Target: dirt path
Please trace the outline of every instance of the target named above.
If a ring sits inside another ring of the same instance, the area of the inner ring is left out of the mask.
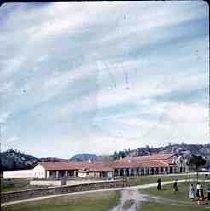
[[[126,190],[121,190],[121,194],[120,203],[115,207],[110,210],[111,211],[136,211],[140,210],[142,203],[146,201],[150,202],[154,202],[164,204],[176,205],[180,206],[186,206],[188,209],[189,211],[190,207],[195,208],[196,205],[189,201],[190,202],[178,200],[165,198],[154,196],[149,195],[140,193],[138,190],[133,189],[127,190],[129,189],[124,189]],[[202,208],[210,209],[210,206],[206,206]]]
[[[123,189],[125,190],[121,190],[121,195],[120,202],[117,206],[110,210],[111,211],[134,211],[138,210],[142,202],[147,201],[148,201],[148,195],[139,193],[140,192],[136,189]]]

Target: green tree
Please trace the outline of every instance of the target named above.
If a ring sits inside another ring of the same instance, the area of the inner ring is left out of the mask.
[[[198,172],[199,172],[201,167],[206,164],[206,160],[201,156],[192,155],[189,161],[189,164],[191,168],[197,172],[197,182],[198,180]]]
[[[114,160],[117,160],[118,158],[118,154],[115,150],[113,157]]]

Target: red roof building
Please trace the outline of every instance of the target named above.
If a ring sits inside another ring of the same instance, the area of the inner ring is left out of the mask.
[[[173,158],[173,154],[155,154],[157,155],[134,157],[127,157],[123,159],[114,161],[95,161],[91,162],[85,161],[78,162],[74,161],[64,162],[42,162],[37,165],[34,169],[35,177],[46,178],[53,177],[76,176],[80,176],[80,174],[84,176],[87,175],[103,177],[111,174],[112,171],[113,176],[124,176],[152,174],[167,173],[172,173],[176,172],[176,165],[172,162]]]

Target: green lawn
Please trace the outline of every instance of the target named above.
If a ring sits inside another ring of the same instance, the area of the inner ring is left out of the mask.
[[[172,184],[170,184],[162,186],[162,190],[158,192],[156,188],[151,188],[139,191],[142,192],[144,192],[152,195],[162,197],[171,199],[180,200],[188,202],[190,201],[188,197],[189,183],[179,183],[178,181],[178,189],[179,189],[177,193],[175,194],[173,193]],[[208,184],[209,186],[210,184],[210,183],[206,183],[204,185],[203,183],[204,190]]]
[[[178,211],[176,210],[183,211],[195,211],[200,211],[209,209],[210,211],[210,202],[206,205],[202,205],[198,206],[188,198],[188,193],[189,183],[178,183],[179,191],[175,194],[173,193],[172,184],[170,184],[162,186],[162,190],[158,192],[156,188],[151,188],[143,190],[140,190],[140,192],[146,193],[152,196],[157,196],[164,200],[165,198],[166,200],[164,203],[161,200],[159,203],[153,202],[148,202],[144,203],[142,207],[142,211],[169,211],[167,210],[174,211]],[[206,186],[210,183],[207,183],[203,185],[205,190]],[[167,203],[167,198],[168,199],[173,200],[173,201]],[[176,205],[171,205],[174,203]]]
[[[17,204],[8,206],[9,207],[3,207],[3,211],[10,210],[14,210],[18,211],[22,210],[27,211],[67,211],[71,210],[72,211],[106,211],[112,208],[118,204],[119,203],[120,195],[118,191],[105,191],[107,192],[88,193],[87,195],[83,195],[65,196],[48,199],[41,200],[37,202],[37,201],[30,202]]]
[[[161,178],[162,182],[167,181],[174,181],[176,179],[180,180],[184,179],[188,181],[190,180],[188,179],[196,179],[196,175],[180,175],[182,176],[178,175],[172,175],[174,176],[168,175],[146,175],[148,176],[143,176],[133,177],[127,178],[131,186],[132,185],[139,185],[151,183],[156,183],[157,179],[160,178]],[[199,175],[199,179],[205,179],[205,175]]]
[[[29,185],[30,179],[16,178],[12,178],[14,179],[1,179],[1,192],[15,191],[27,189],[31,186]]]
[[[152,202],[148,202],[144,203],[140,208],[139,211],[202,211],[206,210],[207,211],[207,209],[200,207],[196,206],[194,207],[190,206],[176,205],[164,204]]]

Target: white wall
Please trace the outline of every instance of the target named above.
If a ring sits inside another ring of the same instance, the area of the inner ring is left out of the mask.
[[[36,178],[45,178],[46,176],[46,171],[43,166],[42,167],[39,163],[38,165],[34,167],[33,172],[33,177]]]
[[[3,178],[33,178],[33,170],[20,170],[16,171],[4,171],[3,174]]]
[[[87,173],[85,172],[78,172],[78,177],[86,177],[87,175]]]

